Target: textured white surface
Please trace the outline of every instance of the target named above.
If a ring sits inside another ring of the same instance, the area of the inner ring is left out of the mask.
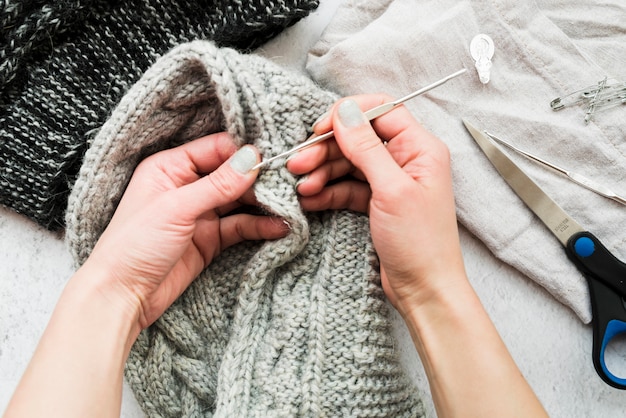
[[[468,273],[474,286],[521,369],[552,417],[609,417],[622,416],[626,405],[626,394],[605,385],[596,375],[591,362],[591,329],[580,322],[571,311],[554,300],[548,293],[513,269],[496,260],[481,244],[462,228],[461,234]],[[41,229],[28,220],[0,207],[0,411],[3,411],[34,349],[66,280],[72,274],[71,261],[60,236]],[[263,48],[261,53],[286,66],[301,71],[306,58],[306,52],[316,40],[338,5],[335,0],[322,0],[320,8],[309,17],[287,31]],[[415,381],[430,410],[430,416],[435,416],[421,364],[401,320],[394,314],[399,350],[408,373]],[[142,414],[129,390],[125,389],[122,413],[122,417],[140,417]],[[626,351],[626,345],[622,339],[619,349],[622,353]]]

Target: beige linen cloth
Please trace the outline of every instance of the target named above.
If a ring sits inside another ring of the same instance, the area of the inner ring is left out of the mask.
[[[459,221],[501,260],[513,266],[548,290],[555,298],[570,307],[586,324],[592,319],[586,280],[567,258],[561,245],[503,181],[463,127],[461,117],[520,147],[608,186],[622,195],[626,195],[626,106],[617,107],[597,114],[589,125],[584,124],[585,107],[571,107],[555,113],[548,105],[552,99],[594,84],[605,77],[626,81],[626,3],[622,0],[590,1],[550,0],[521,2],[516,0],[394,0],[346,0],[309,56],[306,68],[317,82],[342,94],[385,92],[397,98],[465,66],[468,73],[406,104],[419,121],[445,141],[450,147]],[[511,155],[567,212],[602,241],[619,259],[626,260],[626,207],[578,186],[556,173],[516,155]],[[491,81],[484,86],[480,81],[468,49],[472,38],[479,33],[488,34],[495,42]]]

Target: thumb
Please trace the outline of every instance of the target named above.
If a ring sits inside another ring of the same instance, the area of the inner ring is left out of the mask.
[[[380,138],[374,130],[357,103],[353,100],[347,99],[338,104],[333,127],[336,141],[345,157],[364,174],[373,189],[381,189],[397,180],[402,173],[402,169],[393,158]]]
[[[195,218],[205,212],[233,202],[240,198],[254,183],[258,174],[258,170],[250,171],[260,160],[259,152],[254,146],[245,145],[214,171],[192,183],[183,186],[178,190],[183,194],[182,201],[192,205],[191,210]]]

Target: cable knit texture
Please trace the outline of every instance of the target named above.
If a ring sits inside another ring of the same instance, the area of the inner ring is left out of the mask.
[[[61,228],[68,194],[89,143],[122,97],[158,57],[177,45],[197,39],[210,39],[221,45],[247,50],[260,45],[316,8],[320,0],[228,0],[198,1],[176,0],[105,1],[101,0],[0,1],[0,202],[51,229]]]
[[[284,218],[291,225],[291,233],[280,241],[246,242],[224,251],[192,284],[156,323],[141,333],[127,362],[126,377],[148,416],[181,417],[212,416],[223,417],[252,416],[366,416],[413,417],[422,415],[422,404],[399,363],[379,277],[377,260],[370,240],[367,216],[348,211],[332,211],[316,214],[303,214],[295,190],[297,178],[288,172],[281,162],[262,172],[254,187],[257,198],[267,211]],[[259,56],[240,54],[229,48],[220,49],[210,42],[196,41],[176,48],[161,59],[133,86],[98,134],[87,153],[70,198],[66,220],[68,244],[78,265],[85,261],[110,218],[138,161],[147,155],[206,134],[226,129],[240,145],[253,142],[265,156],[281,152],[307,137],[307,129],[338,97],[322,90],[302,75],[290,74]]]

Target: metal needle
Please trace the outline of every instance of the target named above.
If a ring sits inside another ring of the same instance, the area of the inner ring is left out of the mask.
[[[574,182],[600,195],[620,203],[626,206],[626,199],[618,195],[607,187],[597,183],[588,178],[560,167],[537,156],[527,152],[485,131],[485,134],[501,144],[518,153],[532,160],[540,163],[564,175]]]
[[[464,68],[443,78],[410,94],[396,100],[380,105],[369,110],[364,113],[368,120],[372,120],[387,113],[397,106],[405,102],[431,90],[468,71]],[[288,150],[259,163],[250,169],[251,171],[265,167],[275,160],[285,157],[333,137],[334,131],[330,131],[320,135],[313,136],[304,142]]]

